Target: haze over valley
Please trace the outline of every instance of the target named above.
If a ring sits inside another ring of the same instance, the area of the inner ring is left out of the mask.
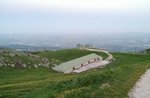
[[[4,33],[6,34],[1,34],[0,39],[0,47],[10,48],[20,50],[36,51],[37,50],[55,50],[67,48],[75,48],[78,43],[83,44],[89,44],[98,48],[107,49],[105,50],[114,51],[131,52],[135,52],[144,50],[145,49],[150,48],[150,38],[149,40],[150,34],[148,33],[140,33],[132,32],[130,33],[80,33],[74,34],[76,33],[40,33],[42,34],[36,33],[28,34],[22,33],[24,34],[18,34],[12,33],[14,34],[10,34]]]

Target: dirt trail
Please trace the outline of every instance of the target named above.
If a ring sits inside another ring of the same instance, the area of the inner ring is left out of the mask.
[[[105,60],[108,61],[113,59],[113,55],[109,53],[109,52],[105,50],[95,49],[85,48],[86,50],[93,51],[106,53],[108,56]]]
[[[129,98],[150,98],[150,69],[148,70],[147,70],[145,74],[142,76],[141,75],[141,79],[137,82],[135,86],[131,91],[129,94]]]

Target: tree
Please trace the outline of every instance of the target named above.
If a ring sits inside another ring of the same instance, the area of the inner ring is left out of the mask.
[[[79,44],[76,45],[77,48],[83,48],[84,46],[83,45],[79,43]]]
[[[85,48],[92,48],[93,46],[89,44],[87,44],[86,43]]]

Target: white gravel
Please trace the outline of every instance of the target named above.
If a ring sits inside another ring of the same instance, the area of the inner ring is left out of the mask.
[[[147,71],[136,84],[134,88],[133,88],[129,94],[129,98],[150,98],[150,69],[148,70]]]

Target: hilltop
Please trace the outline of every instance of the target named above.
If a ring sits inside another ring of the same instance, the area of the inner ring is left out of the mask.
[[[116,60],[111,63],[102,69],[94,69],[78,74],[65,74],[56,72],[51,69],[51,66],[55,66],[55,64],[59,64],[85,55],[93,53],[92,51],[83,50],[75,49],[64,49],[66,50],[50,51],[43,51],[27,53],[24,53],[20,55],[15,55],[19,53],[18,52],[12,55],[12,52],[4,51],[7,53],[2,52],[1,58],[4,58],[0,61],[6,60],[6,59],[14,63],[16,60],[21,62],[21,64],[26,64],[26,67],[16,67],[6,66],[0,67],[0,98],[55,98],[126,98],[128,95],[128,93],[135,83],[140,77],[150,66],[150,56],[149,52],[143,53],[116,53],[118,52],[112,53]],[[44,66],[42,59],[44,58],[48,64],[48,67],[42,66],[35,67],[34,65],[43,64]],[[97,52],[93,52],[103,57],[104,59],[108,57],[108,54]]]

